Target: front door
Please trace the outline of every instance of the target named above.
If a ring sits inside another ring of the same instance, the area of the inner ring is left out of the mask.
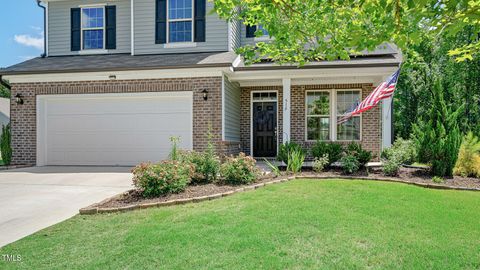
[[[253,155],[256,157],[275,157],[277,154],[277,108],[277,102],[253,102]]]

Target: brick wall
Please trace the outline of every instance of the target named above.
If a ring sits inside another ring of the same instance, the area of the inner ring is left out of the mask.
[[[334,89],[351,89],[353,88],[362,89],[362,98],[365,98],[373,89],[372,84],[336,84],[326,85],[291,85],[291,140],[301,144],[307,148],[311,147],[315,142],[305,142],[305,90]],[[279,134],[283,134],[282,123],[282,99],[281,95],[282,91],[282,86],[274,86],[270,87],[243,87],[241,95],[241,138],[242,148],[246,153],[250,153],[250,92],[254,90],[278,90],[280,95],[279,99],[279,109],[280,115],[278,123]],[[381,108],[378,106],[373,109],[362,114],[362,138],[361,143],[364,148],[372,152],[379,159],[381,148]],[[280,138],[280,143],[283,141]]]
[[[74,82],[40,83],[12,84],[12,97],[19,93],[23,96],[24,104],[18,105],[12,99],[11,106],[12,144],[13,150],[12,164],[20,164],[35,165],[36,159],[36,95],[83,94],[150,92],[179,91],[193,91],[193,149],[200,151],[205,149],[207,141],[207,133],[210,127],[215,142],[220,146],[218,150],[234,153],[235,148],[228,143],[221,141],[222,126],[221,115],[221,101],[222,77],[204,77],[202,78],[187,78],[144,80],[128,80],[94,81]],[[201,91],[207,89],[209,98],[206,102]]]

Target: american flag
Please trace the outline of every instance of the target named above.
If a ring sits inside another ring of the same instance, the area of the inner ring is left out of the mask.
[[[367,98],[347,112],[345,116],[341,117],[337,122],[337,124],[341,124],[346,122],[352,117],[361,113],[369,110],[377,105],[381,100],[386,99],[393,96],[396,86],[400,72],[400,69],[393,74],[384,82],[383,82],[378,86],[375,89]]]

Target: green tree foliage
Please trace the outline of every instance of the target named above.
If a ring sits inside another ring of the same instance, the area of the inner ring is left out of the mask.
[[[11,161],[12,154],[11,141],[11,135],[10,126],[9,124],[7,125],[2,127],[2,131],[0,139],[0,149],[2,157],[3,162],[5,165],[9,165]]]
[[[449,51],[450,55],[456,57],[460,62],[467,59],[473,60],[474,55],[480,51],[479,44],[476,34],[480,29],[480,0],[345,0],[341,1],[319,0],[214,0],[215,10],[220,16],[229,20],[241,20],[247,25],[262,25],[274,39],[270,42],[259,42],[256,46],[250,45],[245,46],[238,50],[244,57],[247,64],[259,61],[263,58],[267,58],[279,63],[296,63],[301,65],[308,61],[324,59],[330,60],[337,59],[349,59],[351,55],[359,54],[364,50],[372,50],[384,42],[392,42],[400,46],[404,50],[421,41],[421,36],[425,33],[431,36],[436,36],[440,33],[451,36],[468,27],[472,27],[476,33],[470,36],[469,42],[460,44]],[[261,35],[262,30],[258,30],[256,35]]]
[[[418,158],[420,162],[431,164],[432,173],[437,176],[452,176],[454,167],[457,160],[462,138],[458,123],[459,115],[465,110],[463,105],[454,110],[448,107],[443,96],[443,91],[442,86],[439,80],[436,80],[431,88],[431,92],[433,99],[432,103],[426,115],[419,120],[413,127],[414,133],[414,138],[417,148]]]
[[[8,89],[4,86],[0,84],[0,97],[6,98],[10,98],[11,94],[9,89]]]

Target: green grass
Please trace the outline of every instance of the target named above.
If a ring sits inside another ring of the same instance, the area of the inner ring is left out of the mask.
[[[78,216],[23,239],[0,250],[0,254],[19,254],[23,257],[21,263],[10,263],[0,262],[0,269],[20,268],[29,269],[97,269],[101,268],[118,269],[296,269],[356,269],[360,268],[391,269],[401,268],[408,269],[480,269],[480,193],[456,191],[434,190],[394,183],[367,181],[330,180],[326,181],[296,180],[291,182],[269,186],[259,190],[239,194],[229,197],[197,204],[143,210],[126,213],[89,216]]]

